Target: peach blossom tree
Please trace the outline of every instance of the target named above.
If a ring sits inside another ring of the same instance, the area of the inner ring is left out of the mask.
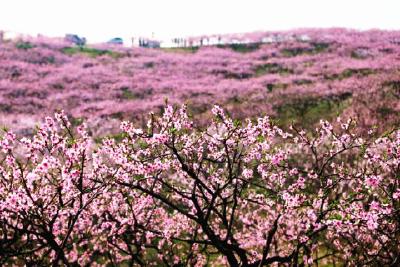
[[[400,249],[400,131],[395,130],[377,138],[372,131],[363,138],[354,133],[356,123],[350,120],[332,125],[323,120],[315,131],[308,133],[294,127],[288,132],[281,130],[267,117],[242,121],[233,120],[217,105],[212,110],[213,118],[207,127],[197,128],[186,111],[186,107],[176,108],[167,105],[162,116],[151,115],[146,127],[141,129],[128,122],[121,123],[122,139],[108,138],[95,146],[83,123],[74,130],[64,113],[56,114],[55,119],[47,118],[34,137],[18,139],[10,132],[6,131],[1,139],[0,202],[0,263],[7,264],[85,266],[126,264],[130,266],[219,266],[223,265],[236,266],[310,266],[314,264],[376,265],[380,263],[396,266]]]

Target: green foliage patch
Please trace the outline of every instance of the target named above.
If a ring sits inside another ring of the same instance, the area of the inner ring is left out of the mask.
[[[282,56],[287,57],[294,57],[299,55],[310,54],[310,55],[325,52],[330,46],[330,44],[328,43],[317,42],[313,42],[309,48],[302,47],[286,48],[282,49],[281,52]]]
[[[22,42],[17,42],[15,46],[16,46],[17,49],[26,50],[28,50],[34,48],[35,46],[29,42],[24,42],[20,41]]]
[[[248,44],[235,44],[221,45],[217,45],[218,48],[229,48],[236,52],[243,53],[247,53],[255,51],[259,49],[261,45],[261,43],[250,43]]]
[[[350,68],[351,69],[346,69],[342,72],[341,73],[327,74],[324,75],[324,79],[329,80],[341,80],[349,78],[355,75],[356,75],[359,77],[363,77],[371,75],[376,73],[377,71],[373,69],[365,68],[354,69]]]
[[[127,100],[131,100],[137,98],[137,95],[126,87],[122,87],[124,88],[121,88],[122,94],[121,93],[121,98]]]
[[[293,70],[290,69],[286,67],[276,63],[267,63],[265,64],[259,65],[254,69],[255,75],[258,77],[267,74],[280,74],[284,75],[293,74]]]
[[[63,53],[69,55],[79,54],[83,54],[93,58],[100,56],[107,55],[111,57],[116,59],[119,58],[124,57],[124,54],[119,52],[103,49],[99,49],[87,47],[65,47],[61,49],[62,54]]]
[[[285,83],[267,83],[269,84],[265,84],[267,85],[265,86],[269,93],[270,92],[271,92],[277,89],[286,89],[289,85]]]
[[[276,117],[279,126],[286,127],[293,123],[301,123],[305,128],[309,128],[322,119],[331,120],[342,112],[351,102],[352,93],[346,93],[341,95],[321,98],[313,97],[309,97],[299,98],[287,103],[275,107],[276,113],[277,113]]]
[[[191,47],[177,47],[165,48],[161,48],[162,51],[174,53],[195,53],[199,50],[199,46],[193,46]]]

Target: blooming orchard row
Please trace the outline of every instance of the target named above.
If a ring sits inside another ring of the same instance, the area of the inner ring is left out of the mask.
[[[13,133],[5,132],[0,142],[1,155],[0,184],[0,263],[19,265],[115,265],[123,263],[133,266],[202,266],[206,265],[261,266],[282,264],[286,266],[306,266],[314,264],[377,265],[398,266],[399,262],[400,242],[400,131],[393,131],[374,139],[372,134],[362,138],[354,134],[355,121],[337,122],[335,127],[323,120],[314,132],[307,132],[294,127],[288,132],[281,130],[266,117],[243,121],[232,120],[218,105],[212,109],[213,117],[208,126],[200,129],[195,126],[184,106],[175,109],[168,105],[162,116],[150,115],[145,129],[136,129],[130,121],[121,123],[122,140],[104,139],[101,145],[95,146],[83,124],[74,129],[64,114],[59,112],[54,118],[48,117],[32,138],[17,139]]]

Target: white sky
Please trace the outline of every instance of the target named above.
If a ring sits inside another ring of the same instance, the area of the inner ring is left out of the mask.
[[[150,36],[154,32],[157,38],[169,38],[183,36],[194,36],[204,34],[233,33],[248,32],[262,30],[281,30],[306,27],[345,27],[359,29],[379,28],[384,29],[400,29],[400,0],[243,0],[130,0],[0,0],[0,29],[34,35],[40,33],[50,36],[62,36],[66,33],[74,33],[87,37],[89,42],[105,41],[113,37]]]

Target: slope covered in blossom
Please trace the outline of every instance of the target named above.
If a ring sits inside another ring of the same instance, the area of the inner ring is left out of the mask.
[[[363,126],[376,126],[388,128],[399,123],[400,100],[400,32],[378,31],[359,32],[341,29],[324,30],[304,30],[276,33],[258,33],[245,35],[245,39],[256,42],[251,44],[220,45],[191,48],[161,49],[104,47],[86,47],[81,49],[62,42],[37,39],[4,42],[0,44],[0,123],[25,134],[42,118],[56,110],[63,109],[74,118],[87,118],[95,134],[101,135],[110,132],[120,119],[130,119],[141,123],[141,117],[150,111],[159,112],[166,99],[172,104],[186,102],[189,106],[189,111],[202,120],[208,119],[210,106],[216,103],[227,108],[235,118],[253,117],[265,114],[273,116],[282,127],[294,121],[312,125],[321,118],[331,119],[340,114],[344,116],[355,116]],[[275,40],[267,43],[258,42],[262,36],[275,36]],[[291,36],[307,36],[307,40],[299,40]]]

